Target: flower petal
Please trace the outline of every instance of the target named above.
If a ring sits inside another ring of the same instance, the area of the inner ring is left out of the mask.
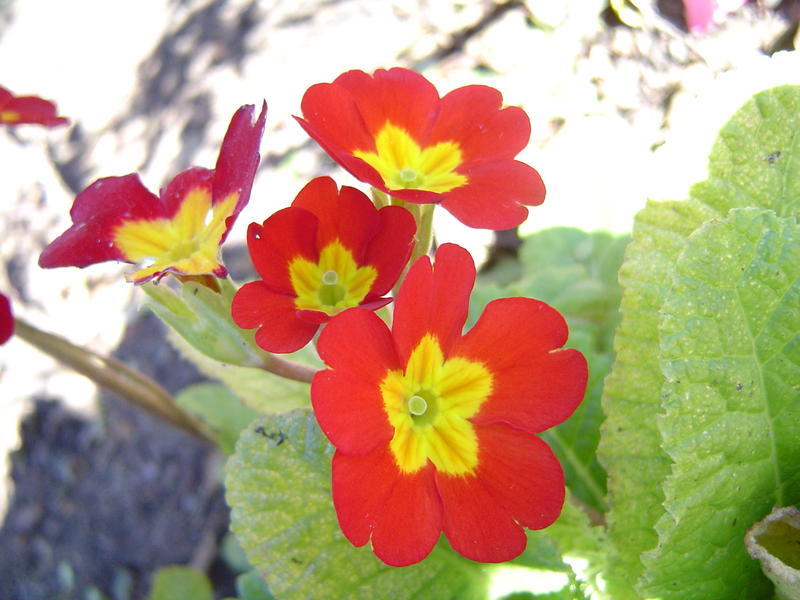
[[[356,374],[366,382],[374,385],[376,390],[388,371],[400,369],[401,365],[388,329],[383,321],[371,311],[359,308],[353,308],[336,315],[326,326],[319,338],[317,348],[320,357],[331,369]]]
[[[114,242],[114,229],[121,223],[127,220],[153,219],[165,216],[164,207],[159,198],[145,188],[136,173],[120,177],[110,177],[99,179],[78,194],[71,210],[73,225],[44,249],[39,259],[39,265],[44,268],[71,266],[83,267],[108,260],[130,260]]]
[[[467,317],[470,293],[474,284],[476,273],[474,263],[468,251],[454,244],[444,244],[436,251],[434,267],[427,256],[420,257],[411,267],[400,289],[395,305],[395,312],[392,332],[403,364],[407,362],[411,352],[425,334],[432,333],[437,339],[444,355],[448,356],[450,346],[460,335]]]
[[[214,172],[213,189],[213,204],[215,205],[234,193],[238,195],[235,207],[226,220],[226,229],[219,244],[224,242],[239,213],[249,201],[252,185],[260,160],[259,149],[264,130],[267,111],[267,104],[263,101],[261,112],[255,120],[255,105],[246,105],[239,108],[232,118],[222,142]]]
[[[508,561],[521,554],[525,548],[527,539],[523,529],[482,483],[477,477],[450,476],[436,472],[435,482],[443,503],[443,530],[454,550],[469,559],[482,562],[493,563]]]
[[[57,109],[54,103],[36,96],[22,96],[16,97],[5,88],[0,87],[0,123],[10,124],[31,123],[41,124],[47,126],[55,126],[68,123],[68,119],[57,116]]]
[[[382,207],[378,212],[380,223],[378,232],[370,241],[364,257],[363,262],[374,267],[378,273],[367,298],[384,295],[393,287],[409,259],[414,246],[414,236],[416,232],[416,225],[414,219],[408,210],[397,206]]]
[[[469,178],[469,184],[455,189],[448,193],[441,205],[463,223],[471,227],[499,230],[512,228],[522,223],[528,215],[528,210],[522,205],[539,205],[544,201],[545,187],[538,172],[527,164],[517,161],[500,160],[489,162],[476,161],[470,164],[466,164],[458,170]]]
[[[237,291],[233,299],[231,310],[234,322],[240,327],[246,329],[258,328],[255,337],[256,343],[263,349],[270,352],[284,353],[293,352],[305,346],[315,334],[319,326],[297,318],[294,303],[294,297],[277,293],[260,281],[246,283]]]
[[[350,455],[362,455],[372,452],[379,446],[386,446],[392,438],[393,430],[386,417],[379,388],[374,383],[366,381],[353,372],[326,369],[317,373],[312,381],[311,396],[315,414],[322,430],[334,446]]]
[[[571,415],[583,399],[588,373],[585,359],[581,353],[573,349],[557,350],[567,341],[568,331],[564,319],[555,309],[540,301],[527,298],[503,298],[489,303],[473,328],[453,347],[452,354],[483,363],[493,375],[493,391],[472,421],[476,423],[506,423],[529,432],[540,432],[561,422]]]
[[[385,447],[365,456],[349,456],[338,451],[334,455],[332,469],[333,499],[341,529],[349,541],[357,546],[364,545],[371,537],[375,554],[386,563],[393,566],[404,566],[421,561],[432,549],[441,533],[441,505],[433,482],[432,471],[429,467],[412,476],[404,476],[399,473],[392,457]]]
[[[11,308],[11,304],[9,299],[4,294],[0,293],[0,344],[4,344],[13,335],[15,328],[15,324]]]
[[[464,161],[481,160],[513,159],[528,143],[531,130],[529,118],[520,107],[508,107],[501,110],[502,96],[498,90],[486,86],[472,85],[459,88],[442,97],[440,114],[433,132],[428,143],[433,144],[444,141],[453,141],[457,143],[464,157]]]
[[[379,69],[371,76],[361,71],[353,70],[339,76],[333,83],[349,91],[367,128],[372,135],[371,145],[362,147],[355,146],[349,149],[374,150],[374,136],[389,122],[404,129],[416,140],[421,141],[426,139],[439,109],[439,96],[434,86],[420,74],[404,68],[393,68],[389,70]]]
[[[193,167],[178,174],[159,192],[164,208],[160,217],[171,219],[180,211],[190,193],[194,190],[198,190],[208,195],[209,199],[208,206],[210,206],[212,183],[214,176],[214,170],[197,167]],[[197,211],[195,216],[199,223],[195,230],[201,229],[207,214],[207,209],[203,211]]]
[[[546,442],[536,436],[502,424],[475,427],[479,440],[480,455],[477,477],[501,506],[520,524],[531,529],[542,529],[553,523],[559,517],[565,497],[564,476],[560,463]]]
[[[316,244],[318,221],[314,215],[305,209],[294,207],[288,207],[273,214],[260,225],[254,223],[249,226],[247,238],[249,252],[255,268],[265,284],[274,290],[294,295],[294,289],[291,283],[288,266],[290,261],[297,257],[302,257],[316,263],[318,256]]]
[[[334,180],[329,177],[318,177],[309,182],[300,192],[291,206],[303,208],[314,214],[320,223],[317,232],[317,247],[321,249],[337,239],[352,252],[354,258],[359,265],[364,265],[363,255],[369,241],[377,233],[380,223],[378,212],[368,197],[355,188],[344,186],[339,190]]]

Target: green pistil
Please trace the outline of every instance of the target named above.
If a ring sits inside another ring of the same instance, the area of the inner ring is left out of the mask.
[[[438,414],[438,399],[436,395],[426,390],[421,390],[407,398],[407,406],[409,413],[413,420],[415,425],[423,426],[432,424]]]
[[[411,168],[404,168],[399,171],[398,176],[404,187],[408,188],[417,187],[414,185],[418,182],[419,176],[416,170]]]

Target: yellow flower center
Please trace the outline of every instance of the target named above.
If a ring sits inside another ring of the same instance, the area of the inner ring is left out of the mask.
[[[4,111],[0,111],[0,122],[16,122],[20,120],[20,115],[18,112],[10,110],[6,110]]]
[[[171,219],[138,220],[123,222],[114,232],[114,242],[126,258],[134,262],[149,261],[150,265],[127,276],[127,280],[139,280],[169,268],[187,274],[210,274],[219,267],[219,243],[226,229],[225,221],[234,211],[239,194],[234,192],[212,207],[210,190],[203,188],[195,188],[188,193],[175,216]]]
[[[473,473],[478,463],[478,444],[474,428],[469,419],[474,416],[491,393],[492,387],[492,376],[489,370],[481,363],[458,357],[445,360],[437,339],[431,335],[426,335],[412,352],[404,371],[390,371],[380,385],[384,408],[394,431],[390,449],[401,472],[412,473],[424,467],[429,459],[438,471],[452,475],[463,475]]]
[[[453,141],[441,142],[423,149],[404,129],[387,122],[376,137],[376,152],[356,150],[352,153],[378,171],[389,189],[416,189],[440,193],[446,192],[467,183],[467,177],[454,171],[462,162],[462,155],[459,145]]]
[[[312,310],[324,312],[329,315],[333,315],[347,308],[358,306],[368,293],[377,276],[377,270],[371,266],[358,266],[349,250],[337,239],[326,246],[321,250],[318,263],[314,263],[302,257],[296,257],[289,264],[290,281],[296,294],[295,307],[299,310]]]

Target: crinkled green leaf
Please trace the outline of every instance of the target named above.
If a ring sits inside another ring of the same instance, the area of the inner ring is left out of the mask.
[[[193,385],[183,389],[175,398],[176,402],[183,408],[206,424],[214,435],[221,450],[227,454],[232,454],[241,430],[249,424],[258,414],[253,410],[243,405],[240,399],[226,387],[219,384],[206,382]]]
[[[708,220],[725,216],[731,208],[746,206],[769,207],[782,216],[796,212],[800,196],[796,188],[800,179],[800,160],[796,140],[800,125],[800,87],[786,86],[762,92],[745,105],[722,130],[710,158],[708,180],[693,187],[690,199],[684,202],[652,202],[636,217],[632,239],[619,275],[623,290],[621,306],[622,319],[615,338],[616,359],[605,387],[602,405],[606,415],[599,451],[600,458],[608,473],[609,527],[610,551],[608,571],[605,575],[610,595],[621,600],[639,597],[633,587],[643,570],[640,555],[658,544],[654,524],[663,515],[661,483],[669,473],[670,460],[662,449],[656,418],[661,409],[661,388],[665,380],[660,369],[658,339],[659,312],[671,285],[674,265],[690,234]]]
[[[221,381],[248,407],[263,414],[282,413],[298,408],[310,406],[310,389],[309,384],[283,378],[268,372],[261,368],[240,366],[219,362],[198,351],[177,334],[169,331],[168,336],[171,343],[178,348],[185,357],[196,365],[198,369],[208,377]]]
[[[659,547],[645,555],[644,592],[665,599],[764,598],[770,586],[746,552],[742,540],[748,527],[777,506],[800,501],[800,279],[800,229],[795,218],[778,218],[773,212],[759,209],[736,209],[727,218],[709,222],[691,236],[675,267],[674,284],[662,308],[661,337],[661,366],[666,379],[662,391],[665,413],[657,420],[665,449],[674,463],[664,486],[666,514],[657,521]]]
[[[226,490],[228,502],[232,509],[232,527],[253,566],[264,576],[273,594],[282,600],[313,598],[393,598],[459,599],[483,598],[486,592],[486,578],[482,567],[455,554],[446,543],[440,543],[423,562],[404,568],[388,567],[375,557],[369,547],[354,548],[341,534],[331,500],[330,479],[330,462],[333,450],[309,411],[294,411],[285,415],[270,416],[253,423],[242,433],[235,452],[226,465]]]
[[[192,568],[183,566],[170,566],[159,569],[154,576],[151,592],[148,600],[213,600],[213,590],[207,577],[202,573]]]

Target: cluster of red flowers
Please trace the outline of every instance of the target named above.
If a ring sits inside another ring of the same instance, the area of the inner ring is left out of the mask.
[[[259,279],[241,286],[231,304],[232,319],[243,329],[255,329],[255,342],[269,352],[292,352],[308,344],[323,325],[317,351],[328,367],[316,373],[311,386],[312,406],[322,430],[336,448],[332,466],[333,500],[343,534],[355,545],[371,544],[376,555],[390,565],[408,565],[424,559],[443,532],[456,552],[477,561],[498,562],[515,558],[527,544],[524,528],[541,529],[559,516],[564,498],[564,474],[552,451],[536,434],[565,420],[582,400],[587,378],[586,362],[578,351],[562,348],[567,338],[566,322],[552,307],[531,298],[508,298],[491,302],[470,332],[463,333],[476,268],[467,250],[448,243],[437,249],[434,262],[425,254],[408,267],[420,225],[404,204],[439,204],[468,226],[503,230],[520,224],[546,193],[536,170],[514,159],[530,139],[530,123],[523,109],[503,106],[499,91],[483,86],[465,86],[440,97],[433,85],[414,71],[397,68],[368,74],[355,70],[305,92],[299,124],[335,161],[360,180],[391,198],[393,205],[377,208],[363,192],[321,176],[307,184],[290,206],[249,227],[246,240]],[[218,252],[249,196],[258,161],[267,105],[256,118],[254,106],[242,106],[233,117],[214,170],[194,168],[177,175],[157,196],[146,190],[136,174],[99,179],[78,195],[70,213],[74,224],[41,253],[42,267],[84,266],[109,259],[141,264],[128,278],[139,284],[172,274],[179,278],[227,275]],[[389,294],[407,268],[391,312],[374,313],[392,301]]]

